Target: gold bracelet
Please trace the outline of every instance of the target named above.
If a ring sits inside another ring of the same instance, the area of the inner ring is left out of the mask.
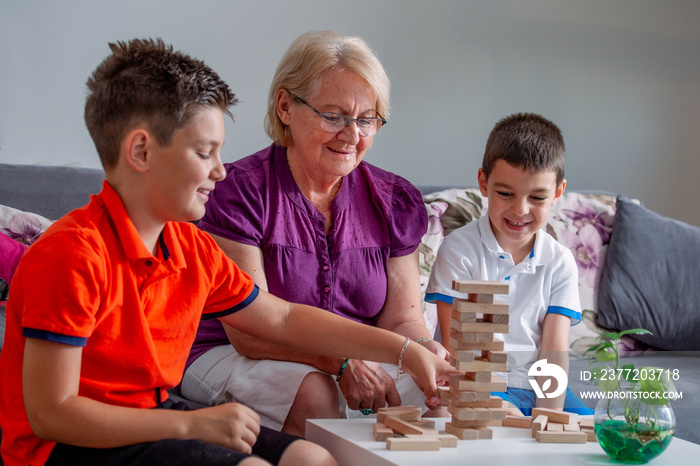
[[[398,366],[397,377],[396,381],[399,382],[402,371],[403,357],[408,346],[411,341],[411,339],[410,338],[406,338],[406,340],[401,350],[398,361]]]

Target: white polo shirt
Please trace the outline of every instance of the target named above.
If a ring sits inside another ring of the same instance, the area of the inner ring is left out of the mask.
[[[536,234],[533,250],[521,263],[515,265],[510,254],[503,251],[493,233],[485,210],[481,218],[454,231],[445,238],[438,252],[427,286],[425,300],[429,302],[441,301],[451,303],[454,298],[467,298],[466,294],[452,290],[452,280],[485,280],[509,283],[509,295],[496,295],[495,299],[509,304],[509,334],[496,334],[497,338],[503,339],[508,353],[508,387],[531,389],[527,373],[530,365],[537,360],[544,317],[549,313],[556,313],[571,317],[573,326],[581,321],[581,309],[578,291],[578,272],[575,260],[571,252],[542,229]]]

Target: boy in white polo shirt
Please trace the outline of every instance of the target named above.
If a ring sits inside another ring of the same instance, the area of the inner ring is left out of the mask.
[[[496,298],[510,305],[510,330],[508,334],[496,335],[504,340],[508,356],[507,393],[494,393],[509,402],[509,414],[530,415],[532,407],[546,407],[587,414],[593,414],[568,388],[561,396],[554,398],[537,398],[528,377],[528,369],[536,361],[547,358],[548,363],[556,363],[568,373],[568,345],[569,327],[581,322],[577,267],[572,253],[543,230],[552,206],[565,190],[564,168],[565,150],[563,138],[559,129],[554,123],[538,115],[521,113],[504,118],[496,124],[488,139],[482,164],[478,174],[479,189],[488,200],[487,212],[478,220],[456,230],[445,238],[438,252],[426,291],[426,301],[437,303],[439,323],[444,345],[448,350],[452,299],[468,297],[452,290],[452,280],[485,280],[507,282],[510,286],[509,295],[496,295]]]

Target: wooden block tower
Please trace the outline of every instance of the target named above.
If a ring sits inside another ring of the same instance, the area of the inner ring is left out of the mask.
[[[465,373],[450,376],[449,390],[443,390],[443,395],[448,399],[448,409],[452,415],[451,422],[446,423],[445,430],[461,439],[492,439],[492,430],[487,426],[500,425],[506,417],[506,411],[501,398],[490,395],[492,391],[506,391],[506,382],[492,372],[507,372],[507,356],[504,351],[504,342],[494,338],[494,333],[509,333],[509,308],[507,304],[494,300],[495,294],[508,294],[509,290],[508,284],[492,281],[454,280],[453,289],[459,292],[468,294],[468,299],[454,299],[451,323],[450,344],[452,362],[456,369]]]

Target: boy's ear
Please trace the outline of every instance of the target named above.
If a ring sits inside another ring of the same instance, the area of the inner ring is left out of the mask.
[[[277,94],[276,107],[277,113],[279,117],[283,124],[289,125],[291,118],[291,103],[292,98],[289,92],[285,89],[280,89]]]
[[[487,182],[487,177],[485,172],[483,168],[479,168],[478,173],[478,182],[479,186],[482,196],[487,197],[488,197]]]
[[[149,151],[152,138],[149,132],[144,128],[135,128],[128,132],[125,138],[125,155],[128,165],[138,172],[142,172],[146,170],[149,162]]]
[[[567,183],[566,178],[565,180],[564,178],[555,191],[554,200],[555,203],[559,198],[565,191]]]

